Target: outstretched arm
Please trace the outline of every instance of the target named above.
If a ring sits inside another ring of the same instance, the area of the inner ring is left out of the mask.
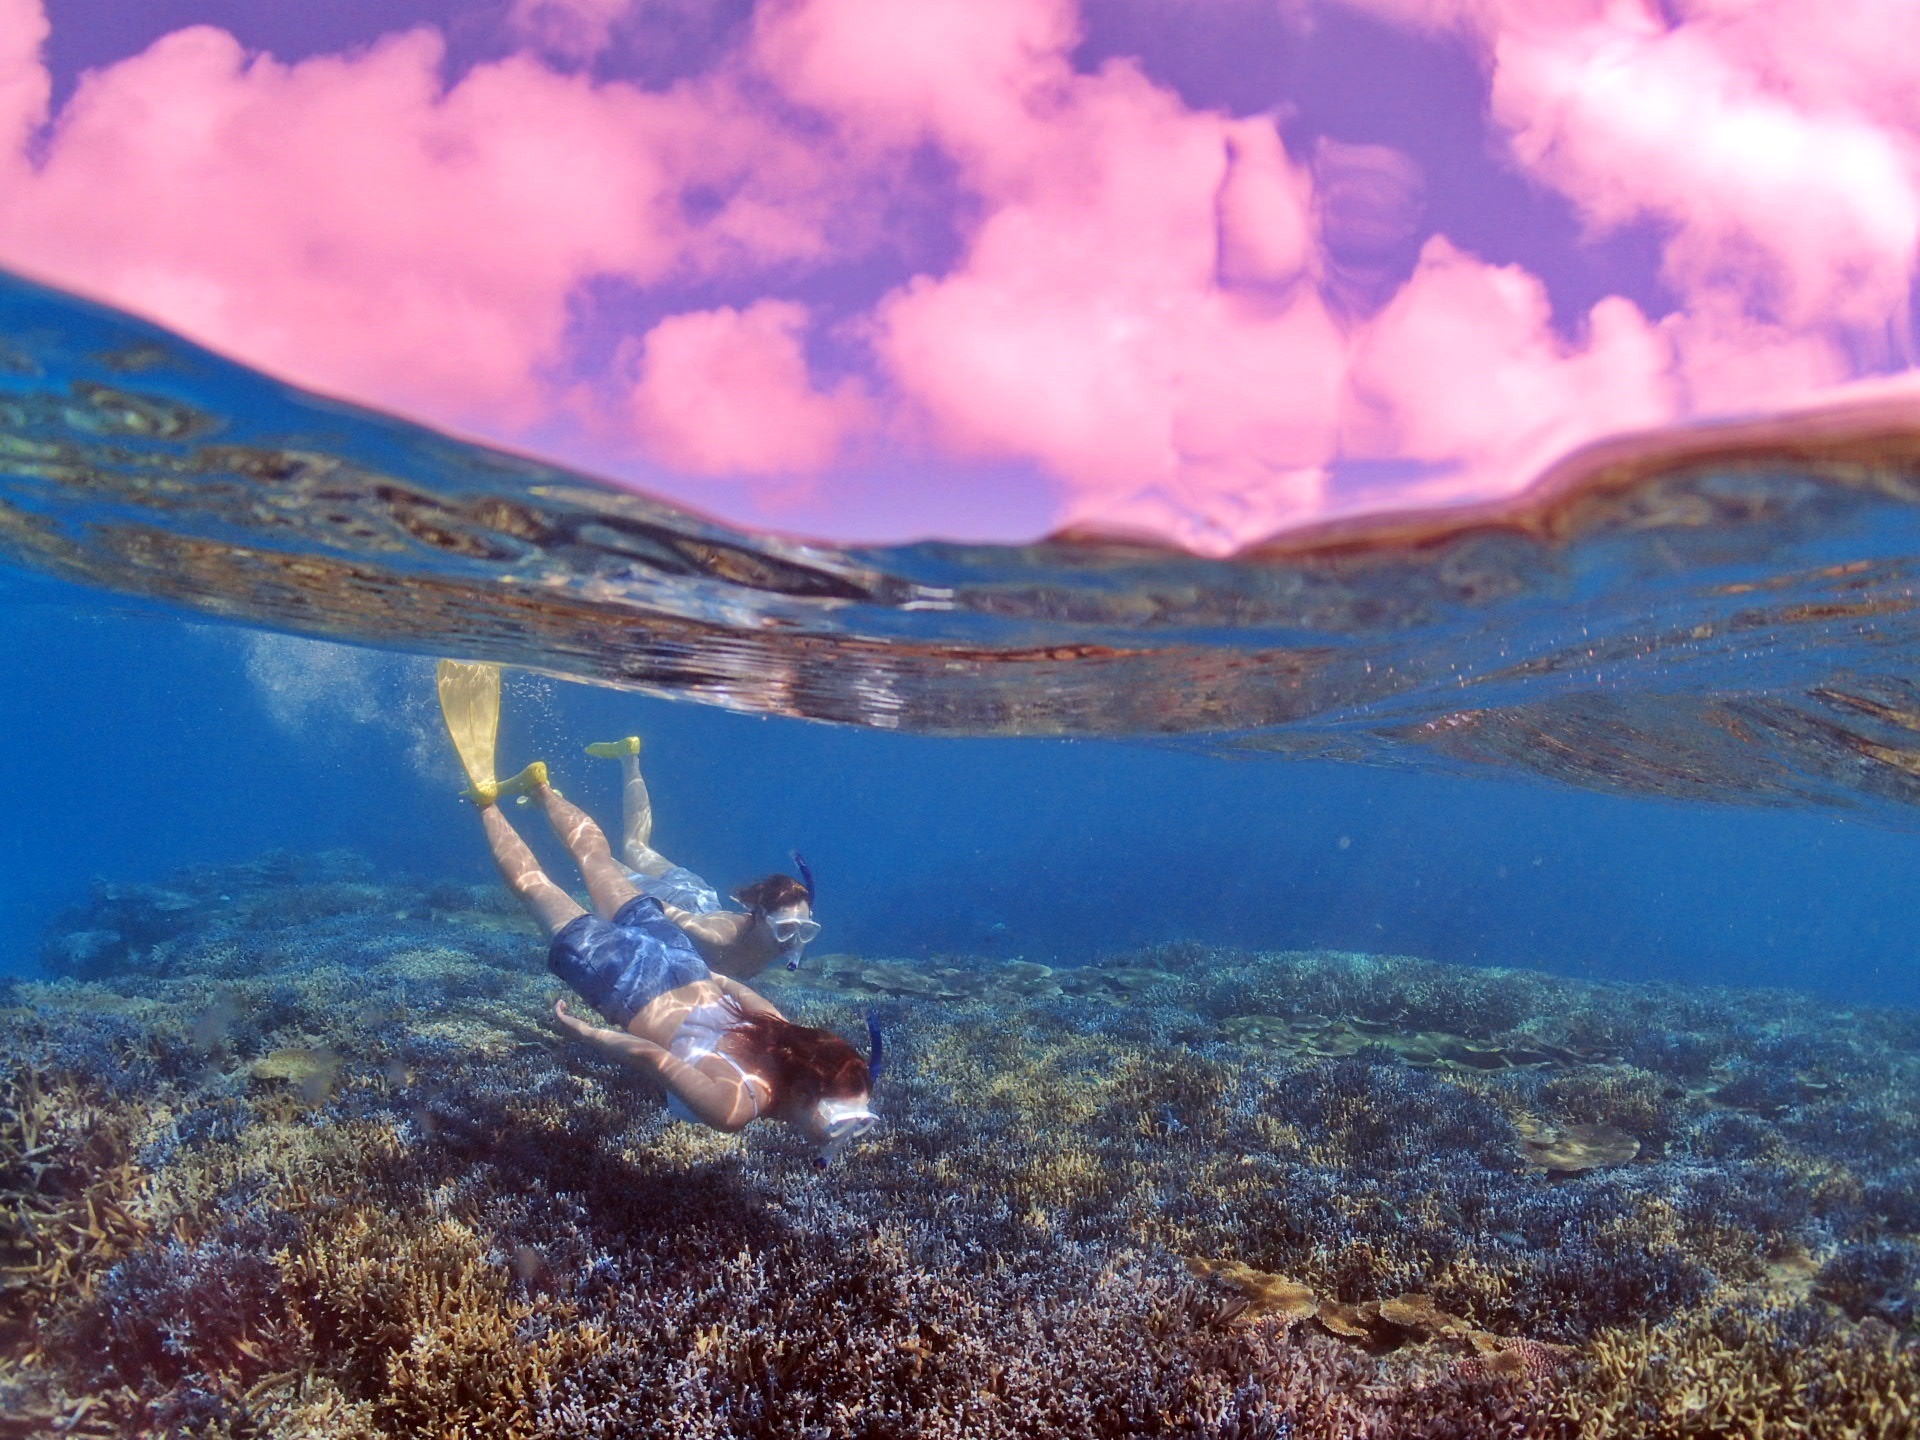
[[[657,1077],[702,1122],[725,1133],[738,1131],[759,1113],[753,1097],[742,1082],[717,1080],[657,1044],[626,1032],[595,1025],[572,1015],[563,999],[555,1004],[555,1015],[563,1026],[619,1062]]]

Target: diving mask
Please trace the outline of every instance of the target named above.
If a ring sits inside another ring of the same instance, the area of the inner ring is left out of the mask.
[[[783,945],[806,945],[817,939],[822,930],[821,924],[810,918],[794,917],[776,919],[762,913],[776,940]]]
[[[866,1098],[838,1100],[821,1100],[816,1107],[816,1114],[821,1124],[822,1140],[814,1162],[820,1168],[826,1168],[850,1145],[872,1130],[878,1121]]]

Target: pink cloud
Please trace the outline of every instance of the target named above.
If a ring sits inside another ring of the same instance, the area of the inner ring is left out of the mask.
[[[1307,188],[1264,121],[1237,125],[1187,112],[1129,68],[1078,80],[1042,123],[1011,129],[986,162],[994,205],[955,272],[916,280],[879,307],[877,347],[891,379],[943,440],[966,451],[1037,458],[1065,482],[1067,519],[1172,534],[1199,548],[1223,549],[1318,505],[1334,440],[1345,342],[1313,287],[1286,288],[1309,270]]]
[[[804,306],[765,299],[742,310],[727,308],[677,315],[659,322],[621,358],[634,375],[631,411],[655,455],[665,463],[699,475],[794,476],[816,474],[835,462],[848,439],[868,420],[868,406],[857,384],[848,380],[823,391],[812,384],[801,340],[808,320]]]
[[[1832,338],[1749,317],[1733,304],[1711,300],[1663,319],[1661,329],[1674,350],[1677,379],[1683,390],[1682,413],[1704,415],[1741,415],[1785,406],[1838,386],[1850,377],[1849,360]]]
[[[1452,472],[1422,483],[1418,498],[1429,501],[1485,498],[1516,489],[1565,451],[1608,432],[1663,423],[1677,411],[1669,344],[1634,305],[1616,297],[1601,301],[1587,316],[1583,344],[1571,344],[1554,335],[1544,286],[1519,267],[1488,267],[1438,237],[1428,243],[1413,277],[1369,326],[1356,358],[1353,387],[1363,400],[1350,436],[1356,451],[1453,464]]]
[[[851,123],[868,138],[901,145],[932,138],[975,165],[1005,154],[1005,139],[1028,128],[1059,98],[1072,81],[1066,53],[1078,36],[1078,11],[1072,0],[930,0],[793,0],[759,8],[751,44],[755,65],[794,98]]]
[[[1169,534],[1203,548],[1224,549],[1318,504],[1333,445],[1344,341],[1306,278],[1313,256],[1310,182],[1287,158],[1272,125],[1191,111],[1128,64],[1076,75],[1065,61],[1074,12],[1062,5],[833,1],[778,11],[757,37],[757,54],[795,97],[836,118],[856,147],[905,146],[931,135],[945,143],[983,207],[961,263],[947,274],[921,276],[882,299],[875,312],[874,348],[894,393],[936,445],[964,455],[1037,459],[1064,482],[1063,519]]]
[[[1811,7],[1796,0],[1678,0],[1674,10],[1690,29],[1709,36],[1729,62],[1750,70],[1768,89],[1812,110],[1854,112],[1910,134],[1920,129],[1920,52],[1901,41],[1915,21],[1908,0],[1843,0]]]
[[[0,158],[12,169],[18,169],[26,138],[46,117],[51,90],[51,81],[38,55],[51,29],[37,0],[0,0]]]
[[[772,0],[706,69],[654,90],[554,68],[603,55],[648,6],[632,0],[515,0],[503,20],[531,49],[445,79],[442,40],[425,28],[289,65],[207,26],[180,31],[84,79],[48,127],[43,12],[26,0],[0,0],[0,261],[129,306],[287,378],[509,442],[576,426],[597,460],[670,467],[717,508],[831,535],[838,472],[865,466],[912,474],[1031,467],[1050,477],[1058,522],[1153,533],[1219,553],[1342,505],[1343,464],[1401,458],[1425,467],[1397,498],[1435,502],[1511,491],[1568,448],[1613,429],[1775,405],[1904,359],[1920,209],[1920,60],[1875,38],[1908,0],[1765,0],[1676,0],[1659,12],[1627,0],[1347,0],[1403,24],[1456,29],[1482,47],[1497,131],[1516,165],[1567,196],[1596,231],[1643,221],[1659,226],[1675,310],[1654,316],[1615,296],[1558,325],[1541,278],[1428,236],[1409,277],[1428,176],[1397,151],[1331,141],[1292,155],[1273,120],[1196,109],[1128,60],[1075,69],[1082,14],[1072,0]],[[813,310],[790,298],[937,223],[952,239],[939,265]],[[572,372],[577,321],[607,284],[644,296],[653,321],[605,343],[606,374]],[[822,379],[807,363],[815,324],[866,367],[854,378]],[[954,202],[939,216],[913,212],[915,166],[934,155]]]
[[[1490,73],[1492,114],[1519,165],[1569,196],[1598,229],[1650,218],[1666,228],[1665,274],[1691,306],[1721,291],[1748,312],[1795,328],[1902,326],[1920,237],[1920,53],[1895,39],[1911,28],[1914,12],[1906,0],[1835,0],[1815,7],[1783,0],[1345,0],[1350,4],[1412,25],[1461,30],[1482,45]]]
[[[0,251],[10,263],[140,310],[300,383],[402,407],[446,423],[510,432],[543,416],[553,399],[539,373],[559,355],[572,293],[589,277],[615,274],[646,285],[713,264],[739,268],[819,256],[824,211],[784,197],[772,224],[755,173],[806,178],[807,152],[720,88],[694,81],[659,95],[559,74],[523,57],[477,67],[450,89],[440,81],[441,40],[425,29],[386,38],[362,53],[286,65],[244,51],[227,33],[203,26],[165,36],[144,53],[86,78],[57,121],[43,166],[16,186],[0,222]],[[694,183],[730,197],[700,224],[687,219],[680,197]]]
[[[1912,143],[1849,107],[1810,110],[1766,86],[1763,77],[1728,54],[1712,31],[1692,26],[1669,28],[1637,15],[1571,31],[1505,33],[1495,40],[1493,106],[1521,163],[1571,195],[1597,224],[1609,227],[1649,215],[1673,227],[1665,258],[1668,278],[1689,298],[1729,288],[1756,310],[1797,326],[1829,321],[1857,326],[1880,324],[1904,304],[1920,225],[1920,201]]]
[[[510,29],[538,49],[567,61],[582,62],[602,54],[612,43],[615,27],[635,9],[635,0],[512,0],[506,17]]]

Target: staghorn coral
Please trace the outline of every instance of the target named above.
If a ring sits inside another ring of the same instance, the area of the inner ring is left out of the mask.
[[[1826,1263],[1814,1280],[1815,1293],[1837,1304],[1849,1317],[1858,1320],[1870,1317],[1909,1331],[1920,1325],[1920,1245],[1906,1237],[1845,1246]]]
[[[53,1344],[76,1357],[75,1371],[91,1387],[116,1386],[155,1394],[188,1382],[205,1394],[224,1382],[238,1388],[287,1368],[299,1346],[287,1316],[278,1273],[271,1258],[276,1244],[297,1232],[284,1216],[228,1224],[217,1237],[190,1243],[177,1237],[133,1252],[102,1275],[90,1293],[64,1316]]]
[[[9,1068],[0,1072],[0,1347],[31,1357],[40,1351],[47,1323],[63,1300],[88,1294],[101,1273],[138,1244],[149,1228],[136,1209],[143,1178],[135,1159],[136,1117],[81,1083]]]
[[[1609,986],[1329,952],[1271,956],[1176,945],[1076,971],[947,957],[936,967],[846,957],[775,978],[784,1006],[849,1031],[878,1007],[894,1058],[876,1141],[824,1176],[789,1134],[719,1135],[665,1120],[658,1095],[555,1036],[537,938],[485,891],[375,884],[349,861],[279,860],[171,879],[187,919],[94,980],[15,985],[5,1075],[53,1087],[106,1138],[55,1196],[115,1195],[129,1226],[71,1277],[36,1293],[33,1324],[10,1331],[0,1401],[28,1427],[79,1434],[950,1437],[1133,1436],[1299,1437],[1893,1435],[1916,1377],[1906,1323],[1912,1176],[1920,1167],[1920,1026],[1901,1016],[1854,1010],[1843,1024],[1803,997]],[[1526,1163],[1525,1125],[1608,1128],[1640,1148],[1632,1162],[1566,1174]],[[1320,1318],[1291,1326],[1179,1264],[1186,1253],[1294,1279]],[[83,910],[61,923],[78,934],[118,917]]]
[[[1912,1434],[1920,1419],[1920,1348],[1900,1341],[1885,1327],[1839,1325],[1816,1310],[1710,1308],[1683,1313],[1659,1328],[1645,1326],[1599,1335],[1586,1350],[1576,1382],[1563,1386],[1546,1402],[1543,1434],[1556,1436],[1631,1435],[1648,1440],[1700,1440],[1704,1437],[1739,1436],[1765,1440],[1887,1440]]]
[[[571,1306],[537,1303],[514,1293],[514,1272],[492,1260],[474,1228],[452,1217],[395,1232],[383,1212],[354,1206],[309,1229],[300,1244],[277,1254],[282,1289],[312,1357],[343,1393],[363,1398],[374,1423],[388,1433],[523,1437],[538,1435],[533,1412],[557,1376],[593,1354],[604,1337]]]

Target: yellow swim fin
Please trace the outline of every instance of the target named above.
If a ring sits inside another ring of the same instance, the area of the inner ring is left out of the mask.
[[[535,789],[549,784],[548,768],[545,762],[536,760],[528,765],[516,775],[506,780],[498,782],[495,787],[496,797],[525,796]]]
[[[594,758],[610,759],[637,756],[641,753],[642,743],[639,736],[629,736],[618,740],[590,743],[585,746],[585,753]]]
[[[442,660],[437,666],[437,687],[442,714],[452,741],[471,786],[466,795],[482,806],[494,803],[500,791],[495,772],[502,672],[496,664]]]

